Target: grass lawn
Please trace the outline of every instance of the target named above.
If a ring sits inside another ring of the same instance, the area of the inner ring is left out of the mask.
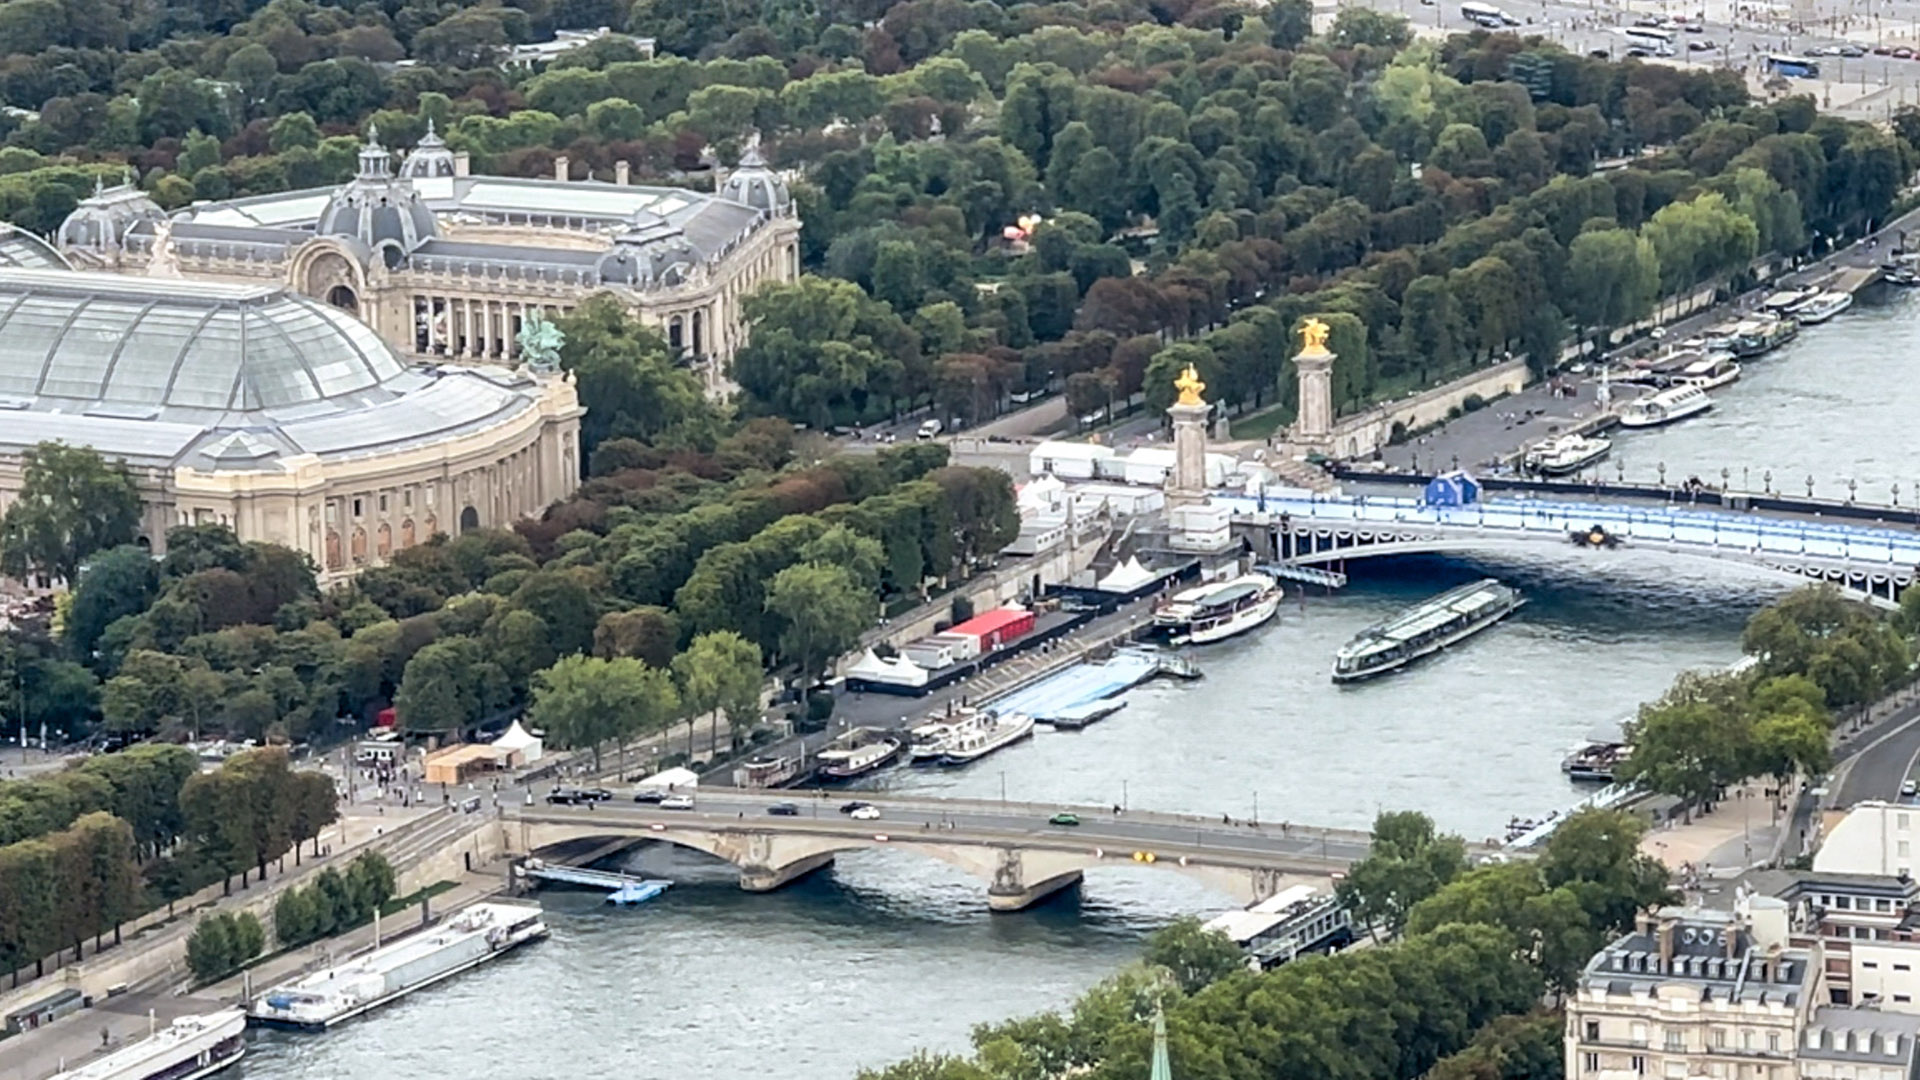
[[[1229,426],[1231,440],[1264,440],[1284,426],[1292,418],[1283,406],[1274,406],[1250,415],[1232,419]]]

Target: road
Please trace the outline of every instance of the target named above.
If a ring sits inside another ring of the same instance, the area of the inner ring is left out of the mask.
[[[674,827],[751,828],[885,842],[949,841],[1059,850],[1096,849],[1126,859],[1137,851],[1242,866],[1346,864],[1364,857],[1371,841],[1364,832],[1129,810],[1117,812],[1115,807],[1068,807],[1051,804],[879,796],[866,792],[763,792],[700,788],[693,810],[664,810],[655,805],[613,802],[592,808],[540,804],[508,808],[507,816],[527,821],[581,823],[663,832]],[[881,813],[877,820],[857,820],[844,811],[856,801],[871,804]],[[1063,810],[1076,814],[1078,826],[1049,824],[1049,817]],[[797,816],[773,816],[767,808],[780,803],[797,807]]]

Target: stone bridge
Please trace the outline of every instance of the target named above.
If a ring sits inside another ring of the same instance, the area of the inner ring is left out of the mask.
[[[650,805],[607,803],[594,808],[536,805],[506,808],[499,822],[502,853],[527,856],[563,843],[618,837],[665,842],[704,852],[738,866],[741,887],[750,891],[770,891],[831,864],[839,852],[875,848],[902,848],[952,865],[985,882],[992,911],[1016,911],[1081,880],[1085,871],[1104,866],[1151,866],[1188,874],[1244,903],[1264,898],[1293,883],[1326,879],[1365,855],[1371,840],[1365,832],[1132,811],[1116,814],[1111,807],[1067,807],[1079,825],[1052,823],[1061,806],[989,801],[891,798],[852,793],[881,812],[877,820],[857,820],[840,810],[846,795],[828,798],[727,790],[700,791],[693,811],[664,810]],[[766,809],[784,801],[797,808],[798,814],[775,816]]]

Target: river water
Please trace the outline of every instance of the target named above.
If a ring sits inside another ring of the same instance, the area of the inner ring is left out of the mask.
[[[1275,626],[1196,653],[1206,678],[1137,689],[1128,708],[1081,733],[1047,733],[965,770],[895,770],[876,782],[893,790],[1103,804],[1250,816],[1363,828],[1380,808],[1418,808],[1471,838],[1494,834],[1510,818],[1568,806],[1577,796],[1556,765],[1591,730],[1659,694],[1679,670],[1731,662],[1745,616],[1787,586],[1755,572],[1644,552],[1566,550],[1482,562],[1414,558],[1354,566],[1355,582],[1339,595],[1289,598]],[[1170,870],[1129,866],[1090,872],[1083,887],[1017,916],[989,916],[982,882],[904,851],[848,853],[830,870],[770,896],[740,894],[730,868],[692,852],[643,849],[631,864],[679,883],[661,899],[632,911],[604,909],[593,894],[546,893],[553,938],[326,1036],[263,1035],[244,1071],[249,1080],[350,1076],[413,1080],[464,1074],[502,1080],[611,1075],[633,1080],[762,1074],[773,1080],[839,1080],[923,1048],[963,1051],[971,1025],[1057,1006],[1136,956],[1141,936],[1174,913],[1222,911],[1229,899]],[[1920,412],[1920,339],[1913,302],[1898,294],[1807,331],[1789,348],[1754,363],[1713,413],[1659,432],[1624,437],[1622,455],[1665,461],[1674,476],[1766,469],[1827,494],[1857,478],[1862,500],[1920,483],[1910,423]],[[1355,632],[1412,601],[1486,572],[1520,586],[1530,602],[1510,620],[1445,655],[1383,680],[1337,688],[1326,677],[1332,651]]]

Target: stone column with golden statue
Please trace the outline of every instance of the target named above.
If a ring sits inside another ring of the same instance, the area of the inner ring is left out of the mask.
[[[1188,365],[1173,384],[1179,391],[1178,399],[1168,410],[1171,419],[1175,462],[1168,479],[1169,505],[1203,501],[1207,492],[1205,457],[1207,422],[1211,408],[1200,395],[1206,386],[1192,365]]]
[[[1318,451],[1323,453],[1331,451],[1334,415],[1331,388],[1331,370],[1337,355],[1327,349],[1326,342],[1330,329],[1327,324],[1316,318],[1308,317],[1301,326],[1302,348],[1294,358],[1298,382],[1298,398],[1296,416],[1288,441],[1296,452]]]

